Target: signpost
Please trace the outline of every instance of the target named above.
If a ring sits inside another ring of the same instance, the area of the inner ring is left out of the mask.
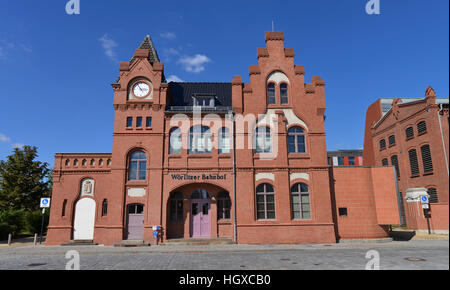
[[[41,225],[40,240],[40,245],[42,242],[42,237],[43,233],[44,221],[45,209],[50,207],[50,203],[51,199],[49,198],[41,198],[40,204],[40,208],[42,208],[42,221]]]
[[[426,217],[428,230],[428,234],[431,234],[430,224],[429,220],[430,216],[430,212],[429,199],[428,195],[422,195],[420,198],[425,217]]]

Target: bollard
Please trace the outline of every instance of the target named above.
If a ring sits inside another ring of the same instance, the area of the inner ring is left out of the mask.
[[[12,238],[12,234],[9,234],[8,237],[8,246],[12,245],[11,244]]]
[[[38,234],[36,232],[34,236],[34,241],[33,243],[36,247],[37,242],[37,238]]]

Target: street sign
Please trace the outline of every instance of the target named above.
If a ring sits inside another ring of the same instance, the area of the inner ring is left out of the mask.
[[[421,197],[421,203],[424,204],[428,204],[429,203],[429,199],[428,196],[424,196],[426,195],[422,196]]]
[[[48,198],[41,198],[40,204],[40,208],[49,208],[50,206],[50,200],[52,199]]]

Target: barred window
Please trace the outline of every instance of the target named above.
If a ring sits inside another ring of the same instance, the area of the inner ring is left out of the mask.
[[[379,145],[380,143],[380,150],[382,150],[386,149],[386,143],[385,139],[381,139],[383,140],[380,140]]]
[[[429,195],[429,202],[432,203],[437,203],[439,202],[438,197],[437,191],[436,188],[429,188],[427,191],[427,192]]]
[[[388,166],[389,164],[388,165],[388,160],[389,159],[385,158],[382,160],[382,166]]]
[[[430,147],[429,145],[425,145],[421,147],[422,160],[424,172],[425,173],[433,172],[433,167],[430,149]]]
[[[391,135],[390,137],[389,135],[388,141],[389,139],[388,143],[389,141],[389,146],[392,146],[396,144],[396,142],[395,135]]]
[[[416,175],[420,173],[419,171],[419,167],[418,162],[417,153],[415,149],[413,149],[408,152],[409,156],[411,172],[411,175]]]
[[[413,138],[414,136],[414,131],[413,127],[408,127],[405,132],[406,132],[406,136],[407,140]]]
[[[397,174],[397,178],[400,178],[400,172],[399,168],[398,159],[397,155],[393,155],[391,158],[391,163],[393,167],[394,165]]]
[[[427,128],[426,123],[427,122],[423,121],[419,123],[418,123],[417,127],[419,136],[420,135],[423,134],[427,132]]]

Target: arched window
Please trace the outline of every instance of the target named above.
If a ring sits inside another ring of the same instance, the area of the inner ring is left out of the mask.
[[[218,145],[219,149],[219,154],[225,154],[230,153],[230,139],[229,130],[226,128],[221,128],[219,131]]]
[[[286,83],[282,83],[280,86],[280,98],[281,104],[287,104],[289,103],[288,90],[288,85]]]
[[[107,199],[104,199],[102,203],[102,216],[107,216],[108,207],[108,203]]]
[[[145,180],[146,178],[146,172],[147,162],[145,153],[142,151],[135,151],[135,152],[131,154],[129,164],[129,180]]]
[[[382,166],[389,166],[388,161],[387,157],[386,159],[385,157],[382,161]]]
[[[386,143],[385,139],[383,139],[379,141],[380,150],[382,150],[386,149]]]
[[[206,190],[202,189],[196,189],[191,195],[191,199],[210,199],[210,195],[209,194]]]
[[[427,132],[427,126],[425,121],[422,121],[417,124],[418,135],[421,135]]]
[[[256,189],[256,195],[257,217],[258,220],[271,219],[275,219],[275,194],[273,186],[269,184],[266,183],[258,185]]]
[[[170,213],[169,217],[171,222],[182,222],[183,220],[183,197],[181,193],[180,192],[176,192],[174,193],[173,193],[170,199]]]
[[[405,131],[406,135],[406,139],[408,140],[414,137],[414,131],[413,127],[408,127]]]
[[[270,128],[264,126],[256,128],[255,141],[255,152],[258,153],[271,153],[272,151],[272,143],[271,132]]]
[[[389,146],[394,146],[396,143],[395,135],[391,135],[390,137],[389,135],[388,142],[389,142]]]
[[[65,166],[69,166],[70,164],[70,160],[68,159],[66,159],[65,164]]]
[[[276,104],[275,86],[275,84],[273,83],[269,83],[267,86],[267,96],[268,104]]]
[[[430,148],[430,145],[425,145],[421,147],[422,162],[423,164],[424,173],[429,173],[433,172],[433,166]]]
[[[231,203],[231,201],[228,192],[220,192],[218,196],[217,207],[217,214],[218,220],[226,220],[230,219]]]
[[[399,166],[398,157],[397,155],[393,155],[392,157],[391,155],[391,163],[393,167],[394,165],[397,174],[397,178],[400,178],[400,173]]]
[[[291,203],[292,219],[311,219],[310,206],[310,196],[309,189],[307,185],[303,183],[298,183],[291,187]]]
[[[299,127],[291,127],[288,131],[288,152],[291,153],[304,153],[306,152],[305,139],[305,134],[303,129]]]
[[[417,151],[414,149],[408,151],[410,164],[411,174],[412,176],[417,175],[421,172],[419,172],[419,167],[417,155]]]
[[[432,203],[438,203],[439,201],[437,190],[436,188],[428,188],[427,192],[429,195],[429,202]]]
[[[172,154],[179,154],[181,153],[182,143],[182,139],[181,130],[178,128],[173,128],[170,130],[169,139],[169,153]]]
[[[205,153],[211,153],[212,146],[211,139],[211,133],[208,127],[198,125],[198,126],[191,127],[189,137],[190,135],[189,142],[189,153],[194,153],[198,154]]]

